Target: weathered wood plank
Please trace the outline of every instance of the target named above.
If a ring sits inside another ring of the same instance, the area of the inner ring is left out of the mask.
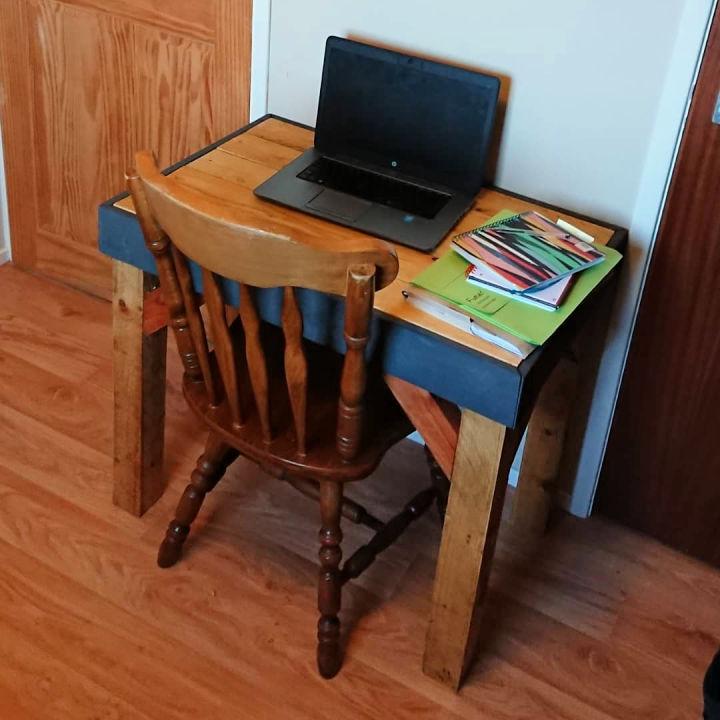
[[[507,475],[516,445],[514,432],[469,410],[463,410],[459,440],[452,473],[451,486],[437,566],[423,664],[424,673],[456,689],[460,686],[473,655],[479,627],[479,612],[486,592],[501,516],[507,481]]]
[[[164,489],[163,462],[165,406],[165,381],[167,329],[163,328],[151,335],[143,334],[143,311],[144,297],[150,278],[138,269],[115,260],[113,266],[113,361],[114,398],[113,499],[114,504],[139,517],[161,496]]]

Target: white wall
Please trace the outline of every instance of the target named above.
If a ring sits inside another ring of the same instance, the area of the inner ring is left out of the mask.
[[[253,121],[266,114],[268,102],[268,79],[270,39],[271,0],[253,0],[252,12],[251,77],[249,119]]]
[[[6,262],[11,258],[10,243],[9,221],[7,213],[7,202],[5,176],[5,170],[2,141],[2,133],[0,127],[0,265]]]
[[[511,85],[497,181],[499,186],[628,225],[631,217],[651,130],[683,4],[673,0],[513,0],[504,2],[475,0],[364,0],[273,0],[270,38],[269,111],[314,125],[325,39],[329,34],[350,35],[508,75]]]
[[[502,187],[630,227],[632,253],[604,357],[571,509],[581,516],[589,511],[609,425],[648,252],[651,246],[689,90],[714,0],[518,0],[489,2],[481,0],[405,0],[352,2],[348,0],[272,0],[267,88],[268,111],[314,125],[325,38],[331,34],[348,36],[495,72],[511,79],[496,181]]]

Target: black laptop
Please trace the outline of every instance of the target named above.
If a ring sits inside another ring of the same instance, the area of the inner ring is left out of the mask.
[[[499,80],[494,77],[332,36],[327,39],[314,146],[254,190],[257,196],[424,251],[432,250],[464,214],[483,185],[486,156],[499,94]]]

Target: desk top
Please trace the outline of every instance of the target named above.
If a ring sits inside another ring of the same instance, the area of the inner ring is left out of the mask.
[[[340,246],[347,238],[362,236],[361,232],[259,199],[253,194],[253,189],[314,144],[312,130],[275,117],[268,116],[175,168],[172,174],[185,184],[223,201],[247,210],[254,226],[267,231],[290,236],[300,240],[321,237]],[[437,257],[449,250],[451,238],[459,233],[481,225],[500,210],[506,209],[520,212],[532,209],[543,211],[554,220],[557,213],[549,210],[548,206],[498,190],[484,189],[478,196],[472,209],[458,223],[433,253],[424,253],[396,244],[399,262],[399,274],[395,281],[376,295],[374,308],[389,320],[408,324],[433,333],[466,349],[476,351],[507,365],[518,367],[522,361],[519,357],[488,342],[441,321],[410,305],[404,298],[401,292],[414,277]],[[617,230],[562,211],[562,217],[594,237],[598,244],[607,244]],[[131,199],[126,197],[115,202],[115,207],[134,213]]]

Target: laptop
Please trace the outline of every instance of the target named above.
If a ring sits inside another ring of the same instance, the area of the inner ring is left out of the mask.
[[[314,146],[255,189],[256,196],[423,251],[432,251],[471,206],[484,181],[486,155],[491,136],[499,92],[499,79],[488,75],[336,37],[327,38]]]

